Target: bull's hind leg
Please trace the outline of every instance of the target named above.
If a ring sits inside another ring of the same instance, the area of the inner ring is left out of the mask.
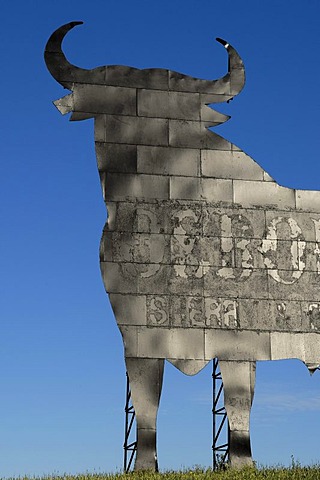
[[[249,429],[250,413],[253,399],[255,382],[255,362],[219,361],[220,368],[222,376],[224,392],[224,401],[230,427],[229,460],[230,465],[234,467],[239,467],[252,464],[252,460]]]
[[[135,465],[135,470],[148,470],[158,471],[156,444],[156,421],[161,392],[164,366],[164,360],[140,358],[127,358],[126,363],[129,379],[133,404],[136,416],[137,430],[137,451]]]

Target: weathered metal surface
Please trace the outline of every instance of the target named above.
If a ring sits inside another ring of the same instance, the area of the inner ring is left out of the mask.
[[[66,33],[79,22],[73,22],[58,29],[48,41],[45,54],[47,66],[56,80],[73,92],[54,103],[62,114],[72,112],[71,120],[95,118],[95,146],[103,193],[108,212],[108,218],[101,241],[100,256],[102,277],[124,341],[126,361],[137,418],[138,442],[136,469],[156,468],[156,414],[161,388],[163,360],[167,359],[184,373],[195,374],[215,356],[220,359],[230,428],[230,462],[234,465],[251,462],[249,416],[254,386],[254,361],[298,357],[312,370],[319,364],[320,303],[319,294],[320,268],[320,193],[289,189],[279,185],[251,158],[235,145],[208,129],[226,121],[228,117],[213,110],[207,105],[228,100],[241,91],[244,84],[244,67],[236,51],[222,39],[229,56],[229,72],[221,79],[214,81],[196,79],[183,74],[161,69],[142,70],[123,66],[109,66],[86,70],[71,65],[61,51],[61,43]]]

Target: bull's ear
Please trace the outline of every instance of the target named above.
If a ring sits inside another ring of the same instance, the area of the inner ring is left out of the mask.
[[[65,96],[53,102],[57,109],[59,110],[62,115],[64,115],[73,111],[74,107],[74,102],[73,93],[70,94]]]

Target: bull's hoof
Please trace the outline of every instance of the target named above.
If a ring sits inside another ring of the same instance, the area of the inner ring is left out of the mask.
[[[143,471],[158,472],[158,466],[156,461],[152,460],[151,461],[147,459],[137,459],[134,466],[134,471]]]
[[[241,468],[247,466],[253,466],[253,462],[251,452],[250,437],[248,431],[230,431],[229,456],[229,462],[230,467],[235,468]]]
[[[137,451],[135,463],[134,468],[135,471],[142,471],[146,470],[156,472],[158,471],[158,465],[156,451],[156,434],[155,430],[151,429],[138,429],[137,434]]]

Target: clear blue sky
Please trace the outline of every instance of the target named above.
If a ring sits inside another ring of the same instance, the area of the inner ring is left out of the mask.
[[[227,54],[213,38],[222,37],[235,46],[246,63],[247,81],[244,91],[231,104],[219,106],[220,110],[233,118],[216,130],[248,153],[283,186],[320,190],[320,39],[319,32],[320,4],[318,0],[228,0],[134,0],[12,0],[1,2],[1,155],[1,214],[0,427],[0,476],[61,472],[110,471],[121,470],[124,418],[125,376],[122,343],[101,282],[98,259],[98,247],[105,214],[95,162],[92,121],[69,123],[50,102],[68,93],[52,79],[43,62],[43,52],[47,37],[60,25],[73,20],[83,20],[85,24],[71,32],[63,45],[69,59],[85,69],[106,64],[121,64],[139,67],[162,67],[205,78],[218,78],[226,72]],[[303,364],[297,361],[259,363],[251,426],[254,459],[263,464],[290,464],[292,455],[303,463],[320,461],[319,444],[320,416],[320,372],[311,377]],[[194,377],[187,377],[167,364],[159,418],[159,460],[161,469],[211,465],[211,366]]]

